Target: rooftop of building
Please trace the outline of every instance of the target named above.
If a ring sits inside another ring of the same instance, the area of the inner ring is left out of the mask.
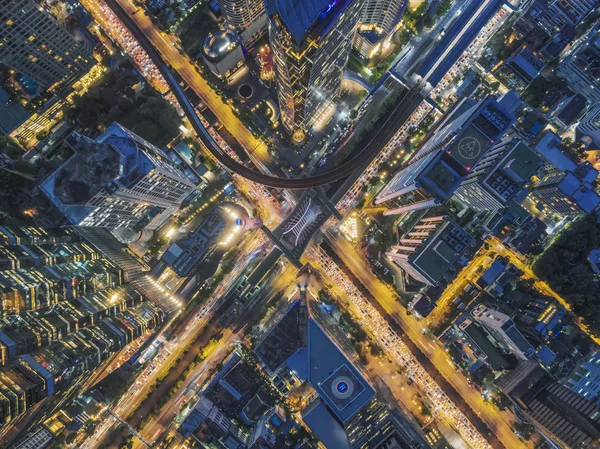
[[[560,122],[566,126],[569,126],[575,123],[583,114],[586,109],[588,103],[586,99],[583,95],[579,94],[575,94],[560,105],[556,117]]]
[[[316,436],[319,441],[323,443],[325,447],[339,449],[350,449],[348,438],[344,429],[329,412],[323,402],[317,401],[313,406],[303,412],[302,418]]]
[[[318,324],[313,319],[309,319],[308,328],[308,335],[309,381],[322,400],[337,417],[342,422],[346,422],[352,417],[371,399],[375,396],[375,391]]]
[[[500,371],[508,366],[508,362],[500,350],[493,345],[488,338],[485,331],[478,325],[464,315],[456,320],[456,325],[471,339],[486,356],[486,361],[490,366],[494,370]]]
[[[542,162],[541,158],[525,144],[519,141],[513,148],[502,163],[498,168],[500,169],[506,174],[515,182],[520,183],[527,182],[535,172]]]
[[[284,316],[264,338],[259,344],[255,351],[258,356],[270,372],[276,372],[282,364],[286,363],[291,370],[296,371],[299,378],[306,379],[307,364],[305,347],[306,348],[308,344],[308,311],[306,306],[302,300],[296,300],[292,304]],[[304,366],[300,363],[296,363],[296,353],[304,354]],[[292,362],[290,367],[290,358]]]
[[[409,256],[412,264],[420,269],[430,279],[434,285],[456,264],[465,251],[475,240],[470,235],[450,219],[445,219],[442,224],[428,235],[423,237],[423,240],[414,253]]]
[[[328,15],[334,15],[336,9],[338,11],[351,2],[347,0],[336,1],[326,0],[266,0],[266,7],[268,15],[278,14],[289,30],[297,44],[300,44],[306,36],[307,32],[319,22],[323,23],[327,21]]]
[[[106,187],[108,183],[115,179],[119,173],[120,160],[119,153],[111,146],[82,140],[78,146],[77,153],[58,169],[55,175],[53,192],[59,200],[65,204],[85,204],[99,192]]]
[[[538,75],[546,65],[542,59],[538,57],[536,53],[526,46],[524,47],[507,61],[514,73],[525,81],[529,82]]]
[[[552,132],[547,132],[534,148],[538,152],[553,165],[560,170],[575,170],[577,165],[569,156],[562,151],[562,143],[560,138]]]
[[[225,57],[241,45],[241,38],[232,27],[227,27],[210,33],[204,42],[203,51],[204,56],[210,60],[217,61]]]

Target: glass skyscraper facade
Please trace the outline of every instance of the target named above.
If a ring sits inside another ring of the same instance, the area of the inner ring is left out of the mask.
[[[362,3],[357,0],[342,0],[338,1],[310,0],[299,2],[288,0],[283,1],[267,0],[267,12],[269,16],[269,35],[274,57],[276,79],[282,122],[286,130],[295,141],[301,142],[327,104],[335,100],[340,92],[343,71],[346,66],[360,14]]]

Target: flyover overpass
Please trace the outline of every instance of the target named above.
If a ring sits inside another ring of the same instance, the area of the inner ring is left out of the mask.
[[[304,189],[331,184],[350,175],[357,170],[364,169],[372,159],[377,155],[401,124],[391,119],[398,114],[389,114],[387,120],[380,128],[380,132],[373,137],[362,150],[350,160],[326,173],[306,178],[282,178],[261,173],[236,161],[223,151],[210,135],[197,116],[192,105],[171,70],[157,50],[139,28],[135,22],[115,0],[106,0],[107,4],[121,21],[130,31],[158,68],[165,79],[198,136],[211,153],[224,167],[241,176],[254,182],[275,188],[292,189]],[[399,99],[394,112],[401,110],[404,122],[412,113],[418,106],[423,98],[420,92],[421,86],[419,85],[412,89],[406,89]]]

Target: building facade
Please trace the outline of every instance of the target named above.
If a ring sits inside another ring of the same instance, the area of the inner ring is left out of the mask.
[[[489,211],[500,210],[507,206],[508,202],[514,198],[531,179],[542,162],[541,158],[524,143],[514,140],[507,140],[494,145],[469,174],[455,192],[455,196],[476,211]]]
[[[224,18],[230,25],[234,26],[241,35],[244,43],[248,44],[253,42],[266,30],[267,24],[267,17],[264,0],[218,0]]]
[[[132,228],[137,225],[152,230],[156,229],[177,210],[186,196],[195,188],[185,175],[160,149],[115,123],[95,140],[74,133],[66,140],[76,153],[41,184],[40,188],[74,225],[109,228]]]
[[[327,105],[331,104],[340,94],[343,71],[346,65],[352,45],[352,39],[356,31],[362,3],[356,0],[344,0],[332,3],[322,0],[309,0],[301,2],[290,0],[267,0],[267,12],[269,16],[269,34],[271,46],[274,55],[275,73],[282,124],[294,141],[301,142]]]
[[[244,64],[245,54],[245,50],[242,44],[241,38],[232,26],[227,26],[222,29],[212,33],[205,39],[202,56],[211,72],[226,82],[230,81],[232,77]]]
[[[577,45],[569,51],[559,65],[558,74],[566,79],[571,89],[577,93],[581,94],[591,103],[600,103],[600,22],[591,29],[583,39],[579,40]]]
[[[463,256],[468,260],[471,256],[469,249],[474,243],[474,239],[465,231],[447,216],[436,216],[422,219],[413,226],[411,230],[400,238],[397,245],[393,245],[385,255],[389,258],[414,279],[425,284],[433,286],[448,284],[456,275]]]
[[[593,402],[584,398],[553,380],[551,376],[534,361],[522,361],[516,368],[499,378],[496,384],[525,414],[529,421],[533,424],[547,437],[560,447],[578,449],[598,449],[600,445],[600,407]]]
[[[45,398],[80,381],[82,375],[91,372],[114,353],[161,323],[165,314],[131,284],[124,281],[123,268],[107,257],[73,228],[48,229],[31,227],[0,227],[0,425],[8,424]]]
[[[598,403],[600,399],[600,352],[594,350],[586,358],[582,360],[565,381],[564,385],[572,391],[588,400]]]
[[[567,216],[593,212],[600,204],[600,196],[596,193],[592,184],[598,178],[598,171],[586,162],[577,166],[574,171],[566,170],[556,170],[548,173],[532,185],[530,196],[543,211],[561,216]]]
[[[586,148],[596,149],[600,148],[600,103],[592,106],[576,127],[575,132],[577,139],[583,142]]]
[[[521,359],[528,359],[535,353],[534,349],[524,336],[520,333],[512,319],[508,316],[496,310],[490,309],[480,304],[473,312],[474,317],[501,345]]]
[[[538,24],[552,36],[557,32],[569,26],[574,27],[581,23],[581,22],[598,4],[593,0],[551,0],[543,10],[543,11],[537,19]]]
[[[390,46],[390,40],[393,33],[401,23],[402,16],[408,4],[407,0],[366,0],[362,8],[359,26],[354,41],[354,46],[364,58],[369,58],[386,47]]]
[[[492,145],[500,139],[512,124],[514,118],[511,112],[495,99],[489,98],[482,102],[466,108],[460,108],[469,102],[463,101],[444,118],[411,160],[407,166],[395,174],[374,200],[374,204],[388,207],[383,215],[391,215],[434,207],[449,199],[456,190],[485,156]]]
[[[33,0],[0,0],[0,62],[34,80],[42,86],[47,88],[75,81],[92,67],[96,62],[92,56],[92,49],[90,44],[84,40],[76,40],[60,23]]]

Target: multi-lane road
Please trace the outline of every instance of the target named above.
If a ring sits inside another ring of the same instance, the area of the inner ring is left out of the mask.
[[[112,411],[122,418],[126,418],[139,407],[165,367],[171,366],[187,347],[197,339],[211,319],[220,300],[231,286],[247,265],[248,257],[258,248],[266,243],[266,239],[262,233],[257,232],[246,240],[240,249],[239,262],[231,273],[225,278],[207,301],[196,307],[187,322],[181,326],[181,330],[174,339],[167,341],[161,351],[162,356],[145,367],[137,376],[136,383],[127,391],[120,398],[112,407]],[[83,443],[78,447],[84,449],[94,449],[105,440],[119,423],[114,417],[108,417],[98,426],[93,434]]]
[[[129,0],[106,0],[105,2],[136,39],[157,67],[168,84],[198,136],[216,159],[229,170],[254,182],[277,188],[294,189],[303,189],[330,184],[346,177],[361,168],[380,152],[390,138],[389,132],[398,128],[403,122],[397,123],[388,119],[380,128],[382,135],[377,135],[350,160],[326,173],[306,178],[289,178],[277,175],[279,168],[274,165],[263,142],[255,138],[234,114],[230,108],[222,103],[199,74],[187,55],[179,51],[177,44],[172,37],[161,32],[144,13]],[[257,166],[268,173],[262,173],[235,160],[220,148],[198,118],[194,109],[173,73],[177,73],[212,110],[222,123],[227,124],[229,130],[245,148],[252,158],[257,158]],[[406,91],[399,103],[406,120],[418,106],[422,99],[420,91],[423,86],[419,85]],[[90,10],[94,16],[99,15],[103,18],[97,20],[106,23],[105,14],[100,6],[102,1],[81,0],[84,6]]]
[[[448,384],[453,388],[463,401],[472,411],[496,436],[501,444],[508,449],[519,447],[524,448],[528,447],[528,443],[521,441],[511,429],[515,419],[513,414],[509,411],[500,411],[493,405],[485,400],[477,389],[468,383],[464,375],[460,374],[446,352],[438,342],[432,341],[424,334],[424,327],[414,316],[406,314],[406,310],[400,302],[395,292],[377,278],[370,269],[364,269],[367,262],[364,258],[348,241],[335,231],[331,229],[325,229],[325,236],[328,242],[340,258],[371,296],[375,298],[385,312],[399,325],[406,335],[427,358]]]
[[[212,138],[207,138],[208,133],[200,121],[171,70],[175,71],[200,97],[252,156],[255,164],[265,172],[271,171],[268,165],[271,159],[262,142],[254,137],[237,118],[228,106],[222,103],[199,74],[189,58],[180,52],[174,39],[158,30],[148,17],[129,0],[106,0],[108,4],[142,46],[159,69],[186,113],[195,130],[218,160],[232,171],[253,181],[275,187],[298,189],[328,184],[347,176],[367,162],[385,146],[395,131],[422,102],[420,87],[407,89],[396,108],[402,108],[401,114],[404,119],[399,123],[387,123],[381,127],[382,131],[351,161],[330,172],[315,177],[300,179],[291,179],[260,173],[235,161],[221,150]],[[484,402],[479,392],[467,383],[463,376],[456,376],[456,371],[443,350],[424,336],[420,324],[406,314],[390,290],[376,279],[369,270],[364,269],[365,261],[350,248],[343,248],[343,239],[335,238],[331,245],[342,254],[342,258],[361,282],[380,303],[383,308],[400,323],[403,329],[461,396],[492,430],[507,448],[525,446],[512,432],[510,413],[498,420],[500,412]],[[81,1],[95,16],[102,13],[97,6],[99,2]],[[135,405],[135,400],[125,397],[122,412],[130,411]],[[479,447],[486,447],[476,434],[471,434]],[[112,427],[104,429],[105,436]],[[469,429],[467,422],[462,423]],[[139,396],[134,392],[133,397]]]

